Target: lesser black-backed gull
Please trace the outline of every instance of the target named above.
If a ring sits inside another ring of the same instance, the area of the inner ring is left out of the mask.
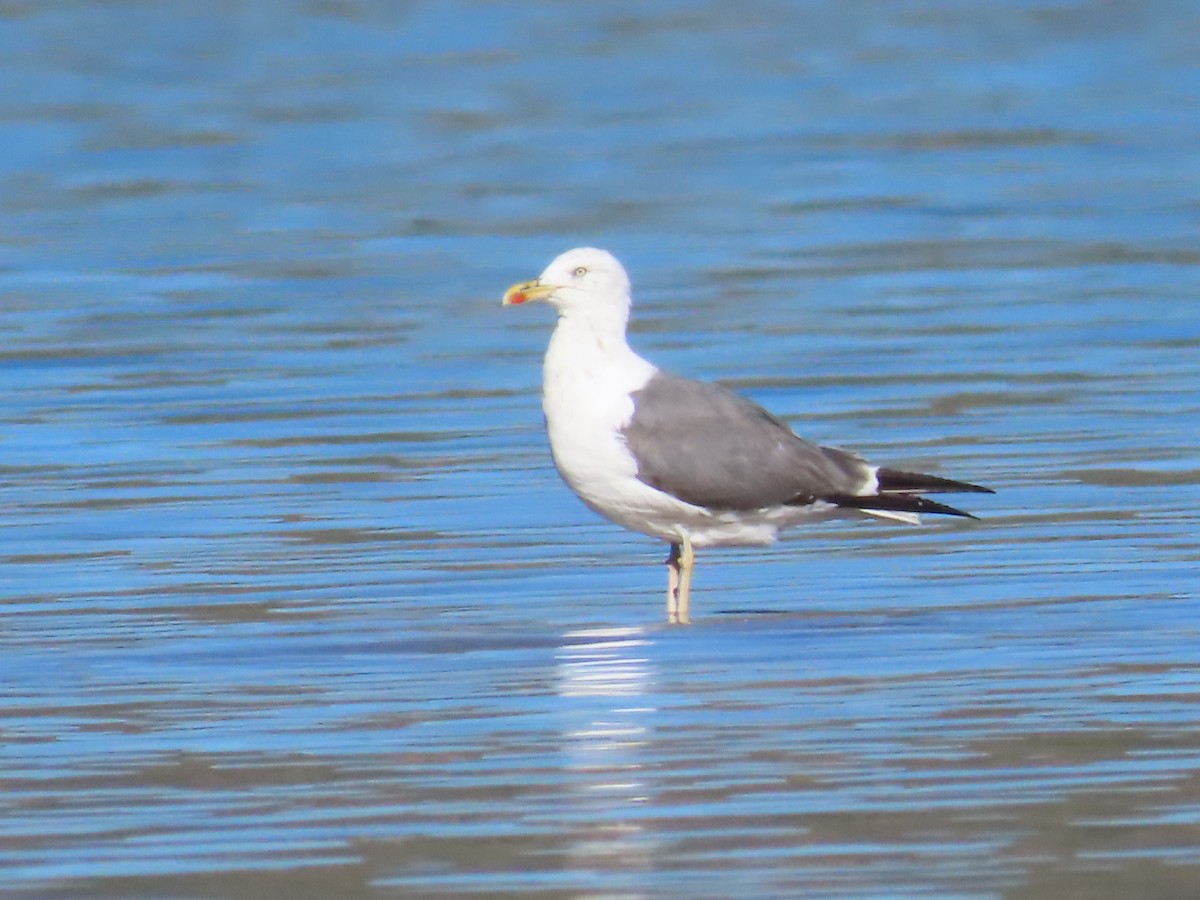
[[[558,319],[544,360],[543,407],[553,459],[562,478],[590,508],[622,526],[669,542],[667,611],[670,622],[689,622],[689,595],[695,547],[772,544],[783,528],[804,521],[841,514],[862,514],[916,524],[922,512],[975,518],[964,512],[920,495],[939,492],[991,492],[988,488],[943,478],[873,466],[851,451],[820,446],[800,438],[782,421],[754,403],[722,387],[667,374],[636,354],[627,344],[626,329],[632,303],[629,277],[617,259],[603,249],[577,248],[557,256],[537,279],[513,285],[503,296],[504,306],[542,300],[556,308]]]

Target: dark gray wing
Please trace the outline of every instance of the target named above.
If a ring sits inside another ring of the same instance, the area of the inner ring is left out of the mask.
[[[637,463],[639,480],[691,504],[719,510],[749,510],[827,497],[859,494],[871,469],[860,457],[847,451],[821,447],[797,437],[786,424],[756,404],[721,387],[658,372],[633,397],[635,411],[623,434]]]

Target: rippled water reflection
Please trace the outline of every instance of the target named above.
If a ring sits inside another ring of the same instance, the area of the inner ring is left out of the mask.
[[[203,11],[179,4],[11,4],[0,8],[8,76],[0,157],[0,466],[5,528],[0,574],[0,889],[24,897],[674,896],[1190,896],[1200,875],[1196,497],[1198,363],[1195,12],[1188,3],[972,6],[884,4],[249,4]],[[557,482],[542,438],[537,379],[550,324],[545,310],[500,311],[499,292],[568,246],[587,242],[617,251],[636,279],[636,345],[663,366],[741,388],[815,439],[999,488],[974,506],[982,523],[828,524],[771,549],[709,552],[700,559],[689,629],[661,624],[662,547],[596,520]]]

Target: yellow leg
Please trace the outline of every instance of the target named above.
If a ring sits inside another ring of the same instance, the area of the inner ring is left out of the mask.
[[[690,593],[690,587],[694,562],[694,552],[689,538],[685,536],[682,543],[682,550],[679,561],[679,575],[677,591],[677,623],[682,624],[690,624],[690,613],[689,609]]]
[[[668,570],[667,613],[668,622],[674,624],[690,624],[689,604],[691,576],[694,563],[694,553],[690,540],[685,536],[680,543],[673,543],[667,562]]]
[[[668,570],[667,613],[667,621],[673,624],[678,622],[678,602],[680,545],[672,542],[670,552],[666,562]]]

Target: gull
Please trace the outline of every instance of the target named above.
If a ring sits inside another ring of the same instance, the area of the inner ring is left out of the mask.
[[[625,336],[632,304],[630,279],[620,262],[609,252],[584,246],[555,257],[538,278],[512,285],[502,297],[505,307],[538,300],[553,306],[558,317],[544,360],[542,403],[552,456],[560,476],[588,507],[623,527],[669,542],[667,616],[669,623],[690,622],[690,589],[696,547],[770,545],[787,526],[839,515],[865,515],[917,525],[922,513],[976,518],[969,513],[924,497],[924,493],[953,492],[993,493],[990,489],[969,483],[872,465],[852,451],[817,445],[796,435],[786,423],[751,401],[720,386],[684,378],[660,370],[631,349]]]

